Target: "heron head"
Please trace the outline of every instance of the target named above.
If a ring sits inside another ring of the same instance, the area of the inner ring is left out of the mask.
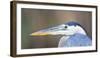
[[[34,32],[30,35],[33,36],[38,36],[51,35],[67,35],[65,36],[69,35],[67,36],[74,35],[76,33],[86,34],[86,33],[82,27],[81,25],[76,22],[70,22],[66,23],[53,27],[41,30],[37,31],[38,32]]]

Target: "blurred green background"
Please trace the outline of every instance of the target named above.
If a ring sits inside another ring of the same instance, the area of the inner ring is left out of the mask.
[[[30,36],[31,33],[38,31],[42,29],[51,28],[49,27],[60,25],[58,24],[62,24],[70,21],[74,21],[78,22],[86,29],[88,36],[92,37],[90,36],[92,36],[92,25],[91,27],[92,23],[92,14],[91,12],[83,11],[79,11],[63,10],[56,10],[40,9],[32,9],[22,8],[21,11],[21,48],[24,49],[39,48],[50,48],[57,47],[58,45],[58,43],[60,39],[62,36],[57,35],[59,36]]]

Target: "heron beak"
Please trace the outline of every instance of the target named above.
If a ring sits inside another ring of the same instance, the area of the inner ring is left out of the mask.
[[[30,35],[33,36],[42,36],[55,35],[69,35],[69,33],[73,33],[68,30],[68,32],[66,29],[62,29],[63,27],[62,25],[61,27],[59,26],[56,27],[49,28],[41,30],[40,30],[36,32],[31,33]]]
[[[51,34],[49,32],[37,31],[39,32],[35,32],[29,35],[33,36],[46,36]]]

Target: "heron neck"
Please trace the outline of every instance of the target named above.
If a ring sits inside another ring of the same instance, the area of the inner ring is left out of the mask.
[[[87,35],[84,29],[80,27],[78,27],[78,31],[75,33],[81,33],[79,34]]]

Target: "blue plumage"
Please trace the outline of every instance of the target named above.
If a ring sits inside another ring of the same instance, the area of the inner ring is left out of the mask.
[[[63,41],[62,42],[59,46],[60,47],[72,47],[85,46],[91,46],[92,45],[92,41],[87,35],[79,34],[81,33],[77,33],[71,36],[67,39],[66,39]],[[65,38],[67,38],[66,36]],[[64,38],[64,37],[63,36],[63,38]]]

